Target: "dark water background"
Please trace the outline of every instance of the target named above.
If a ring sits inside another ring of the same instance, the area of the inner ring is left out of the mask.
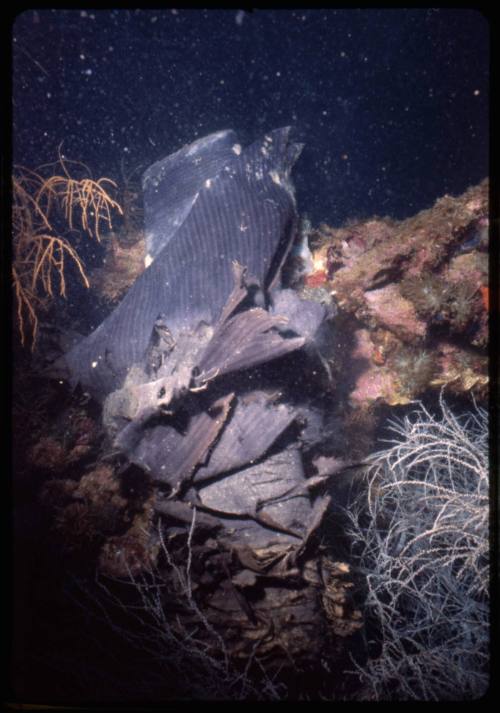
[[[348,218],[387,215],[402,219],[428,206],[445,193],[458,194],[488,174],[488,92],[489,28],[487,19],[475,10],[454,9],[342,10],[134,10],[30,10],[18,16],[13,26],[14,160],[30,167],[56,160],[60,142],[66,157],[86,162],[95,174],[119,178],[121,161],[129,168],[144,167],[202,135],[225,128],[237,129],[244,145],[272,128],[292,124],[305,149],[294,173],[300,212],[308,214],[314,224],[325,221],[337,226]]]

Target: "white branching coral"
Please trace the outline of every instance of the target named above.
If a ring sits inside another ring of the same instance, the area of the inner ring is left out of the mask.
[[[437,419],[422,404],[409,416],[389,424],[394,437],[387,449],[374,455],[368,474],[368,487],[348,510],[349,532],[357,565],[365,578],[367,587],[366,613],[373,625],[367,645],[367,661],[354,661],[361,684],[360,697],[381,700],[454,700],[473,699],[483,694],[488,686],[489,602],[488,416],[486,411],[474,405],[474,410],[461,416],[455,416],[441,398],[441,414]]]

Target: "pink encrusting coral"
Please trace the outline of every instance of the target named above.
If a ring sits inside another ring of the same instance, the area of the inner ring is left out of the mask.
[[[309,286],[320,284],[331,292],[342,317],[341,330],[357,334],[350,358],[356,366],[354,384],[350,394],[351,402],[357,404],[384,402],[391,405],[405,403],[427,391],[449,383],[456,392],[473,390],[477,397],[485,396],[488,378],[485,350],[488,340],[488,257],[487,252],[488,212],[488,180],[469,189],[460,197],[443,196],[433,207],[399,223],[388,218],[376,218],[349,224],[339,230],[322,224],[311,236],[313,272],[306,278]],[[453,351],[453,364],[442,354],[438,344],[445,340]]]
[[[368,316],[379,326],[386,328],[405,341],[414,341],[425,337],[427,333],[427,326],[425,322],[417,317],[414,305],[408,300],[403,298],[397,285],[391,284],[376,290],[372,290],[365,293],[365,299],[368,310]]]
[[[365,405],[380,399],[390,404],[397,403],[395,395],[397,391],[397,385],[393,377],[384,367],[368,367],[358,378],[355,387],[350,396],[352,403],[356,405]],[[400,399],[399,403],[403,402]]]

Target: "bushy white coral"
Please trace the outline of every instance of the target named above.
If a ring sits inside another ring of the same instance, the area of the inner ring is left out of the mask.
[[[379,700],[456,700],[476,698],[484,693],[488,685],[489,645],[489,518],[488,478],[488,413],[479,407],[462,416],[455,416],[441,398],[441,414],[437,419],[422,404],[402,420],[389,422],[394,437],[387,449],[374,455],[368,474],[368,487],[348,510],[349,532],[357,565],[367,579],[366,615],[373,625],[367,662],[355,661],[356,671],[361,683],[360,697]]]

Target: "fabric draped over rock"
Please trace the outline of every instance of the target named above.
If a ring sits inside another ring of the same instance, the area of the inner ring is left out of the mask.
[[[304,429],[321,435],[321,416],[310,392],[297,396],[292,388],[294,373],[274,366],[296,354],[295,363],[306,369],[330,313],[322,304],[304,300],[282,284],[281,269],[296,237],[297,216],[290,171],[302,148],[290,141],[288,127],[272,131],[245,149],[240,146],[233,131],[222,131],[194,142],[150,167],[143,177],[146,237],[151,263],[104,322],[65,356],[71,378],[103,403],[103,421],[115,449],[159,484],[156,508],[168,528],[188,527],[196,508],[199,527],[215,531],[216,537],[252,560],[284,561],[275,572],[294,571],[328,505],[327,496],[312,497],[304,471],[300,434]],[[315,594],[308,590],[293,601],[297,620],[312,621],[320,615]],[[259,576],[244,569],[237,581],[246,593]]]

